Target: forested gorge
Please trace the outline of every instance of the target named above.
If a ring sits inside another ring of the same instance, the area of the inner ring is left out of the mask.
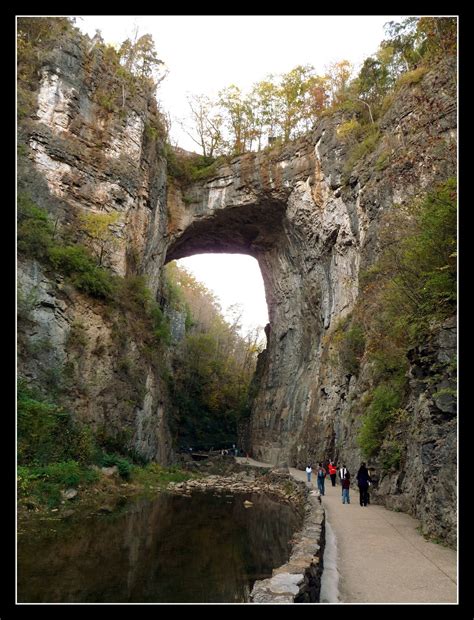
[[[243,336],[241,331],[239,306],[233,307],[233,320],[224,319],[218,303],[213,294],[209,291],[190,274],[171,263],[166,268],[168,290],[175,291],[171,303],[172,308],[186,314],[184,338],[174,347],[170,385],[174,412],[171,422],[171,429],[179,448],[216,449],[227,448],[237,442],[238,426],[247,424],[250,413],[249,389],[255,369],[257,355],[263,347],[258,329]]]

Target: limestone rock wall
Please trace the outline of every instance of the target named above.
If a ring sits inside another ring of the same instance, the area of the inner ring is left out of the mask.
[[[156,126],[157,112],[154,96],[137,85],[134,91],[128,89],[121,106],[112,110],[109,97],[117,85],[101,49],[90,45],[89,38],[69,33],[44,60],[39,72],[35,112],[19,123],[19,138],[26,152],[18,161],[18,192],[27,194],[36,204],[46,209],[63,232],[74,229],[74,224],[82,213],[115,213],[119,216],[112,229],[117,242],[104,264],[120,276],[145,274],[154,293],[159,287],[166,236],[166,166],[162,141],[150,127]],[[18,373],[27,380],[42,386],[50,393],[60,394],[72,414],[100,433],[127,446],[145,459],[169,463],[173,454],[167,416],[168,406],[166,387],[159,368],[151,362],[143,338],[120,310],[80,293],[60,276],[35,261],[20,257],[17,271],[20,320],[18,326]]]
[[[359,294],[359,275],[376,260],[378,249],[378,229],[381,216],[395,204],[407,203],[456,173],[456,106],[455,59],[448,60],[435,71],[428,72],[418,84],[400,89],[380,123],[380,133],[374,147],[349,166],[350,146],[339,138],[337,128],[343,121],[342,114],[322,119],[311,134],[282,149],[240,156],[218,170],[213,177],[186,188],[182,201],[174,197],[169,204],[169,243],[166,261],[204,251],[247,253],[257,258],[262,272],[270,318],[265,355],[261,357],[256,378],[258,389],[253,405],[250,433],[252,456],[266,462],[298,466],[332,457],[345,461],[352,471],[357,470],[362,459],[356,439],[361,417],[352,406],[362,397],[369,369],[362,367],[358,377],[348,374],[336,360],[332,337],[341,320],[351,313]],[[390,504],[393,493],[406,497],[405,507],[416,516],[432,513],[437,492],[431,493],[430,508],[420,510],[411,491],[385,483],[380,488],[380,500]],[[455,445],[448,439],[443,459],[450,466],[455,460]],[[419,443],[408,433],[405,439],[409,450],[419,451]],[[455,515],[455,496],[450,492],[444,507]],[[422,483],[419,471],[413,478],[413,488]],[[429,488],[436,468],[432,461]],[[453,526],[444,524],[452,534]]]

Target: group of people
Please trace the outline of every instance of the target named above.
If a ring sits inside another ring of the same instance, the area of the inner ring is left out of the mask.
[[[351,475],[345,464],[338,468],[333,461],[329,461],[326,468],[320,461],[316,472],[316,476],[319,493],[323,496],[325,495],[325,480],[328,472],[333,486],[335,488],[337,476],[339,476],[342,492],[342,503],[350,504],[350,487]],[[372,483],[369,471],[363,461],[357,473],[356,478],[359,490],[359,494],[360,506],[365,507],[370,503],[369,491],[369,487]],[[309,463],[306,468],[307,480],[311,484],[312,467]]]

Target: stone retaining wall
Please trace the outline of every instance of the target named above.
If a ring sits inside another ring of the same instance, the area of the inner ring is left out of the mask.
[[[325,512],[318,495],[313,491],[307,496],[306,513],[303,528],[296,537],[289,561],[285,564],[273,570],[273,577],[255,582],[251,594],[251,603],[317,603],[319,600],[325,537]]]

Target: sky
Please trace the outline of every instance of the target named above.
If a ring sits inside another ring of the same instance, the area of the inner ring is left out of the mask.
[[[213,98],[222,89],[234,83],[245,92],[256,82],[271,74],[286,73],[296,66],[310,64],[321,74],[331,62],[347,59],[357,68],[365,58],[374,53],[384,36],[383,23],[402,20],[401,16],[382,15],[374,16],[320,16],[314,15],[288,16],[167,16],[83,16],[76,20],[76,26],[92,37],[99,28],[106,43],[121,44],[138,27],[139,36],[146,33],[152,34],[159,58],[166,64],[167,76],[158,86],[157,97],[163,111],[169,114],[172,123],[170,137],[172,143],[188,150],[196,150],[196,146],[182,130],[176,120],[186,118],[188,106],[186,100],[186,94],[205,94]],[[243,330],[265,325],[268,321],[262,277],[256,260],[248,256],[215,254],[195,256],[179,261],[213,292],[220,299],[223,310],[236,303],[243,304]]]
[[[248,255],[232,254],[201,254],[176,261],[179,266],[183,267],[192,273],[210,289],[219,299],[222,309],[226,312],[231,305],[240,304],[242,313],[242,334],[244,335],[258,328],[263,339],[263,328],[268,322],[268,312],[264,292],[263,279],[256,259]]]

